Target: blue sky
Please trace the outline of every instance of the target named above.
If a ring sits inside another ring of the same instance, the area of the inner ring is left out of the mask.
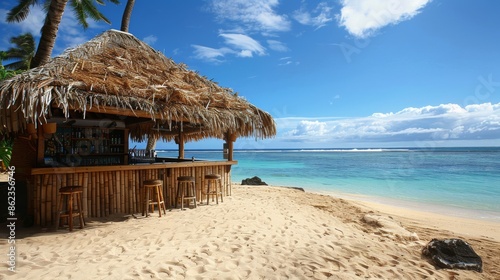
[[[239,139],[235,144],[235,148],[282,148],[375,147],[500,146],[500,16],[500,1],[490,0],[469,1],[461,0],[338,0],[332,1],[238,0],[176,1],[150,0],[136,1],[130,26],[130,32],[177,62],[186,64],[192,69],[235,91],[260,108],[272,114],[277,123],[278,135],[269,140]],[[64,49],[84,42],[110,28],[119,29],[125,0],[120,6],[108,4],[100,9],[113,23],[93,23],[86,31],[74,24],[70,11],[65,13],[53,55],[61,53]],[[5,14],[17,1],[0,0],[0,49],[7,49],[9,38],[28,31],[38,36],[44,14],[36,7],[27,21],[20,24],[5,24]],[[219,139],[186,144],[186,148],[219,148],[223,145]],[[157,148],[176,148],[174,143],[159,143]]]

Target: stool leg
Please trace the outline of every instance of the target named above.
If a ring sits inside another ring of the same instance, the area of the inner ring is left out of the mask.
[[[164,214],[166,215],[166,211],[165,200],[163,194],[162,187],[160,186],[159,187],[158,186],[159,192],[161,203],[163,207]]]
[[[155,200],[154,188],[149,188],[149,194],[151,198],[150,202],[149,200],[148,202],[151,208],[151,213],[154,213],[154,198]]]
[[[155,188],[156,192],[157,204],[159,213],[159,217],[161,217],[161,212],[160,197],[159,186],[156,186]]]
[[[180,185],[182,185],[181,194],[181,210],[185,209],[184,208],[183,206],[184,204],[184,198],[186,189],[185,186],[187,184],[183,183]]]
[[[211,190],[211,180],[207,180],[207,205],[209,205],[209,201]]]
[[[223,195],[222,182],[223,181],[219,180],[219,186],[221,202],[223,202]]]
[[[77,203],[79,215],[80,229],[83,229],[84,223],[82,208],[81,195],[80,193],[77,193]]]
[[[179,193],[180,185],[182,183],[178,182],[177,187],[176,195],[175,199],[174,208],[177,208],[177,205],[179,197]]]
[[[192,188],[193,194],[191,195],[195,198],[193,198],[194,204],[195,209],[197,206],[196,191],[195,182],[192,182]]]
[[[60,197],[59,202],[57,215],[56,220],[56,224],[55,226],[56,230],[59,228],[61,212],[62,212],[63,202],[63,195],[60,195]]]
[[[73,203],[74,203],[73,199],[73,195],[71,194],[69,197],[69,219],[69,231],[72,231],[73,229]]]
[[[221,197],[221,202],[223,202],[224,190],[223,185],[222,187],[222,183],[223,182],[219,181],[220,185]]]
[[[145,214],[145,208],[147,207],[145,203],[145,190],[144,186],[143,186],[139,193],[140,197],[139,199],[140,199],[141,206],[142,212],[142,216],[146,215]]]
[[[185,185],[185,197],[188,196],[186,197],[190,197],[192,196],[191,191],[190,183],[188,181]],[[187,203],[187,208],[190,208],[191,200],[188,200]]]
[[[149,192],[148,188],[144,187],[144,189],[146,197],[145,203],[146,213],[146,217],[148,216],[149,212]]]
[[[216,203],[219,204],[218,200],[219,194],[219,185],[221,184],[218,184],[219,180],[217,180],[214,182],[216,201]]]

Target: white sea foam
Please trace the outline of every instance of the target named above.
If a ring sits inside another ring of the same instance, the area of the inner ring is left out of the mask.
[[[302,152],[406,152],[411,150],[409,149],[388,149],[376,148],[372,148],[360,149],[354,148],[352,149],[303,149],[299,151]]]

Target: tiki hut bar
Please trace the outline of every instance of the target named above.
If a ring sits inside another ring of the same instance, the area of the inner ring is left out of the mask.
[[[173,61],[130,34],[114,30],[109,30],[82,45],[66,51],[46,64],[0,82],[0,111],[1,135],[15,140],[11,163],[14,168],[17,191],[26,193],[25,199],[17,198],[18,210],[33,218],[34,225],[49,227],[59,224],[61,188],[77,185],[81,191],[83,217],[103,217],[117,213],[130,214],[139,213],[144,208],[141,190],[146,180],[160,180],[166,208],[176,206],[178,177],[193,176],[197,201],[202,200],[202,188],[206,173],[219,175],[224,195],[231,195],[231,166],[238,163],[233,158],[233,143],[239,137],[269,138],[276,134],[276,126],[271,116],[231,91]],[[215,161],[184,159],[184,143],[209,138],[219,138],[227,149],[226,160]],[[152,138],[161,141],[175,141],[178,145],[178,158],[156,158],[152,151],[135,150],[129,143],[129,139],[140,142]]]

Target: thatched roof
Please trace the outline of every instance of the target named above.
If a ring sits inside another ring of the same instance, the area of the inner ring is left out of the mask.
[[[99,118],[119,115],[131,129],[131,134],[134,139],[141,140],[152,134],[160,135],[170,140],[174,135],[173,130],[183,128],[188,134],[185,140],[196,140],[209,137],[224,138],[227,133],[258,138],[267,138],[276,135],[275,123],[271,116],[235,94],[231,89],[224,88],[166,57],[129,33],[113,30],[109,30],[82,45],[66,51],[43,66],[30,70],[0,83],[0,123],[5,124],[0,130],[6,134],[16,134],[24,131],[27,123],[43,124],[58,114],[67,119],[73,118],[77,115],[82,118]],[[162,126],[164,129],[154,129]]]

